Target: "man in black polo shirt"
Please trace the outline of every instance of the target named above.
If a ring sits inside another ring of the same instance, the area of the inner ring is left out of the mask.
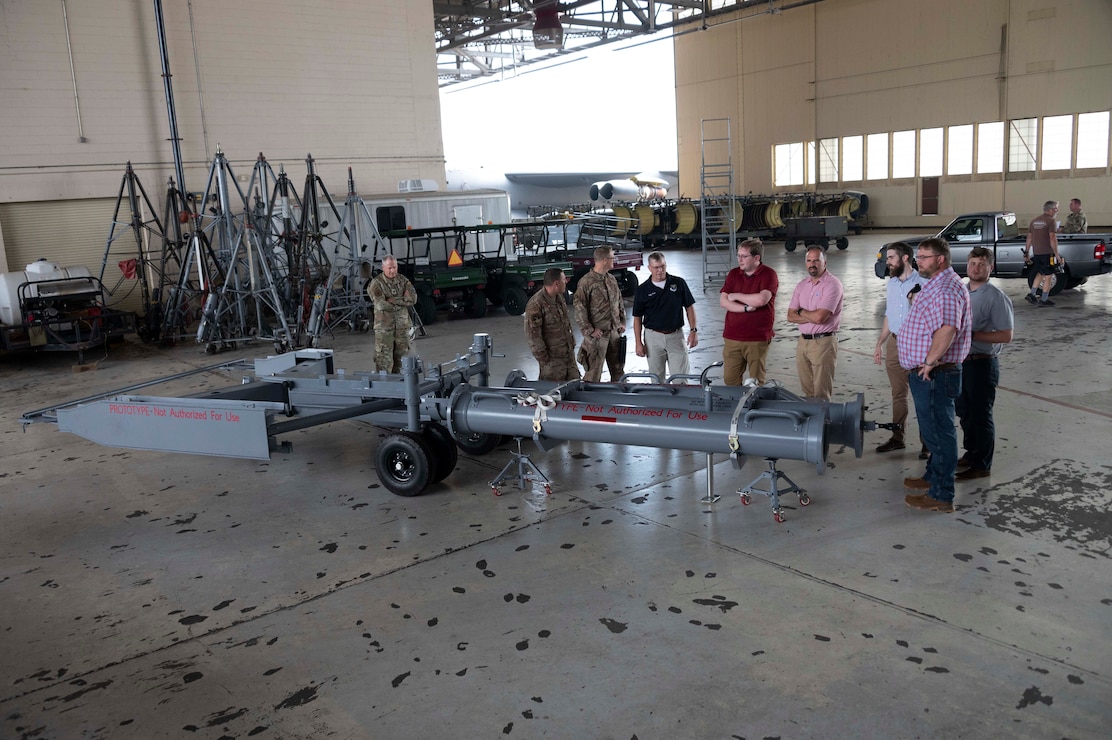
[[[649,372],[664,380],[666,363],[672,375],[690,373],[687,349],[697,346],[697,327],[692,293],[684,279],[667,274],[665,258],[661,252],[652,252],[648,258],[649,278],[636,289],[632,311],[636,352],[639,357],[648,357]],[[684,339],[684,311],[687,317],[688,330]]]

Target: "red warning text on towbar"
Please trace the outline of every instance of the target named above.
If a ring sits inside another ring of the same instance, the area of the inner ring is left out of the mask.
[[[239,414],[232,412],[223,412],[205,409],[167,408],[142,404],[110,403],[109,408],[109,413],[115,415],[159,418],[166,417],[175,419],[237,423],[241,421]]]

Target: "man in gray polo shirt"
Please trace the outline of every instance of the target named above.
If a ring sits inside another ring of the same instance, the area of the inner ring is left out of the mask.
[[[1011,343],[1014,323],[1013,308],[1010,298],[988,281],[993,265],[992,251],[982,247],[976,247],[970,251],[967,268],[972,320],[972,341],[970,353],[962,364],[962,391],[955,404],[955,413],[959,416],[962,429],[964,454],[958,461],[956,481],[989,477],[994,452],[994,428],[993,408],[999,377],[999,356],[1005,344]]]

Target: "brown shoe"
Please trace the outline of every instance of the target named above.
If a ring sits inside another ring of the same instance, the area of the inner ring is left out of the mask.
[[[950,501],[941,501],[933,498],[928,495],[909,495],[905,497],[905,504],[910,508],[922,510],[949,513],[954,511],[953,503]]]
[[[891,451],[904,449],[906,446],[904,442],[893,437],[886,442],[880,445],[876,449],[876,453],[885,453]]]
[[[970,467],[958,472],[955,476],[955,480],[963,481],[990,477],[990,471],[988,470],[977,469]]]
[[[929,459],[930,455],[928,448],[924,445],[922,447],[918,457],[921,460],[925,460]]]
[[[920,477],[908,477],[904,479],[904,487],[914,490],[928,491],[930,488],[930,482]]]

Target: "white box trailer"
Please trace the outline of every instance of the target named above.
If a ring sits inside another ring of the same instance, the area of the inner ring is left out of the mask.
[[[511,222],[509,193],[500,190],[484,189],[468,191],[446,191],[376,194],[361,195],[381,234],[407,229],[430,229],[458,226],[466,227],[494,224],[507,224]],[[482,233],[467,233],[466,258],[481,255],[493,257],[498,254],[500,234],[497,230]],[[448,253],[440,254],[445,248],[444,240],[431,240],[428,258],[433,262],[445,262],[448,257]]]

